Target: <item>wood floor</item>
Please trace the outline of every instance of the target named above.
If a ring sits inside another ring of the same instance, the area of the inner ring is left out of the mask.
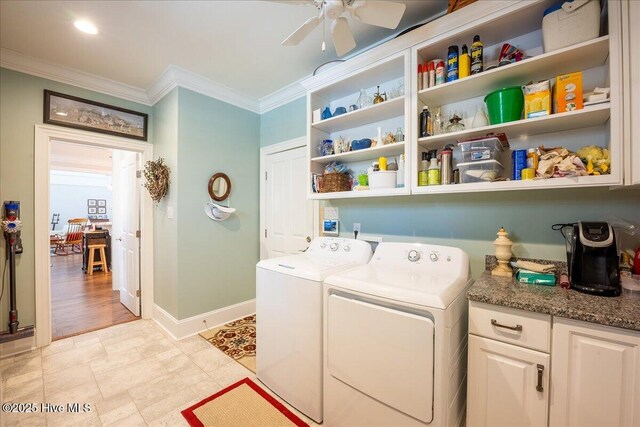
[[[51,279],[52,327],[53,340],[108,327],[117,324],[139,319],[120,303],[119,292],[112,290],[112,272],[103,273],[97,269],[92,276],[85,274],[82,268],[82,253],[65,256],[51,256]]]

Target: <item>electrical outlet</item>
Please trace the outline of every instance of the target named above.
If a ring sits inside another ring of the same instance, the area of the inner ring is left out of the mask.
[[[361,224],[359,223],[354,223],[353,226],[353,231],[356,232],[360,233],[361,229]]]

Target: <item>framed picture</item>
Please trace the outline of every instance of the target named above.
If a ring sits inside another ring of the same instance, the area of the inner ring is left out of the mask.
[[[88,199],[88,206],[96,206],[97,204],[97,203],[96,199]]]
[[[47,90],[44,90],[44,123],[57,125],[137,139],[147,141],[148,114],[137,112],[88,100]]]
[[[106,214],[106,208],[104,207],[98,207],[98,214]]]
[[[95,207],[88,207],[88,214],[97,214],[97,208]]]
[[[97,206],[100,207],[106,207],[106,200],[104,200],[98,199],[97,202]]]

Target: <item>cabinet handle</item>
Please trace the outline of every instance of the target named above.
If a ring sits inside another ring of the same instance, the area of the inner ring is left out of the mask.
[[[539,393],[544,391],[542,384],[542,378],[543,374],[544,366],[540,364],[537,364],[537,384],[536,389]]]
[[[491,319],[491,323],[493,326],[507,329],[520,332],[523,328],[522,325],[517,324],[516,326],[509,326],[498,323],[496,319]]]

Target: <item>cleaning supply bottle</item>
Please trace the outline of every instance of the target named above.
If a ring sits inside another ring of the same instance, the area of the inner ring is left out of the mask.
[[[457,80],[459,76],[459,66],[458,62],[459,52],[457,45],[453,45],[448,48],[447,64],[446,75],[446,82],[451,82]]]
[[[437,159],[437,150],[436,149],[429,151],[428,156],[429,160],[429,164],[427,172],[427,185],[440,185],[440,170],[438,166]]]
[[[480,36],[475,34],[471,48],[471,75],[477,74],[483,71],[483,44],[480,40]]]
[[[418,68],[417,85],[418,91],[422,90],[423,88],[423,68],[422,64],[418,64]]]
[[[435,69],[435,65],[432,60],[428,65],[429,87],[434,87],[436,84],[435,73],[436,75]]]
[[[459,78],[461,79],[470,75],[470,70],[471,64],[470,57],[468,51],[467,45],[463,43],[461,50],[461,54],[459,58]]]
[[[397,187],[401,188],[404,187],[404,177],[405,171],[404,173],[405,165],[405,155],[401,154],[398,162],[397,177]]]
[[[433,122],[433,134],[436,135],[440,135],[440,134],[444,133],[444,121],[443,121],[440,108],[438,108],[434,119]]]
[[[422,111],[420,115],[420,130],[419,128],[420,137],[427,137],[433,135],[433,125],[431,115],[428,106],[424,106]]]
[[[436,86],[445,83],[446,74],[444,61],[439,61],[436,67],[435,76],[435,84]]]
[[[422,159],[420,163],[420,166],[418,176],[418,185],[420,186],[424,186],[428,185],[428,167],[429,169],[428,153],[426,152],[422,152]]]

